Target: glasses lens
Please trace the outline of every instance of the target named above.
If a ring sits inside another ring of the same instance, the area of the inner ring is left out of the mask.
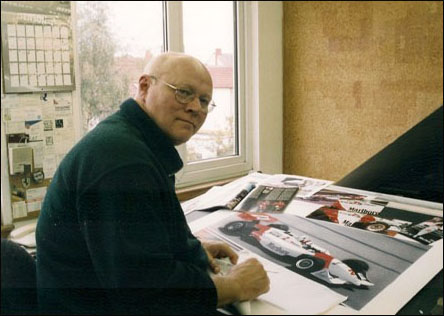
[[[192,91],[184,89],[177,89],[176,92],[176,97],[179,102],[185,104],[190,102],[194,99],[195,95]]]
[[[207,110],[208,113],[213,111],[216,106],[217,105],[213,102],[211,102],[208,106],[206,110]]]
[[[191,90],[186,89],[176,88],[175,92],[175,96],[177,101],[183,104],[186,104],[192,102],[196,96],[196,94]],[[208,99],[199,99],[200,104],[203,111],[209,113],[207,112],[211,112],[216,105],[211,101],[206,100]]]

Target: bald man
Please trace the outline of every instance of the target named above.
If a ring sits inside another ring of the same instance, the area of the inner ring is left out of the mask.
[[[37,279],[39,304],[42,313],[65,314],[215,314],[217,307],[237,301],[252,299],[269,290],[269,280],[261,264],[253,259],[237,264],[237,254],[225,243],[199,241],[191,234],[175,192],[174,174],[182,168],[183,164],[174,146],[187,142],[202,126],[212,105],[212,80],[206,67],[194,57],[176,53],[166,53],[158,56],[149,64],[139,80],[139,88],[135,98],[126,100],[121,106],[120,110],[106,119],[74,146],[61,163],[47,191],[38,222],[36,234],[37,248]],[[217,273],[216,257],[229,257],[234,266],[227,276],[208,276],[208,267]]]

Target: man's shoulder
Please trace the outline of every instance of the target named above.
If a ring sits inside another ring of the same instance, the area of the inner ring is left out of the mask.
[[[122,116],[115,114],[102,122],[95,128],[83,137],[79,144],[79,148],[87,147],[88,151],[96,149],[100,151],[105,151],[110,150],[114,152],[120,150],[132,151],[134,147],[142,146],[143,145],[141,132],[131,124]]]
[[[138,131],[123,119],[118,116],[113,115],[101,123],[83,137],[72,149],[67,155],[64,160],[64,166],[69,169],[76,168],[89,169],[93,173],[115,167],[123,161],[127,164],[139,160],[140,157],[146,155],[152,155],[148,146],[144,143],[143,138]]]

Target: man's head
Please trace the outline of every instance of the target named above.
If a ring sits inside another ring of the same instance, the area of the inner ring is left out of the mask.
[[[190,139],[200,128],[206,119],[207,113],[202,107],[201,103],[209,102],[212,98],[212,79],[207,69],[200,61],[193,57],[184,54],[168,52],[157,56],[148,64],[139,80],[139,85],[137,94],[135,99],[142,108],[168,136],[176,146],[177,145],[184,143]],[[176,91],[174,87],[195,93],[195,97],[189,102],[184,104],[182,98],[177,94],[184,91]]]

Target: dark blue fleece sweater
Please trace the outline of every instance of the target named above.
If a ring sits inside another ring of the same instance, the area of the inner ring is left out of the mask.
[[[66,156],[60,165],[48,189],[42,208],[36,233],[37,245],[37,281],[40,307],[44,313],[69,314],[199,314],[213,313],[216,309],[217,297],[215,286],[207,274],[207,257],[199,241],[191,234],[175,193],[174,174],[184,165],[171,141],[143,111],[134,100],[130,99],[122,104],[120,110],[105,120],[83,138]]]

